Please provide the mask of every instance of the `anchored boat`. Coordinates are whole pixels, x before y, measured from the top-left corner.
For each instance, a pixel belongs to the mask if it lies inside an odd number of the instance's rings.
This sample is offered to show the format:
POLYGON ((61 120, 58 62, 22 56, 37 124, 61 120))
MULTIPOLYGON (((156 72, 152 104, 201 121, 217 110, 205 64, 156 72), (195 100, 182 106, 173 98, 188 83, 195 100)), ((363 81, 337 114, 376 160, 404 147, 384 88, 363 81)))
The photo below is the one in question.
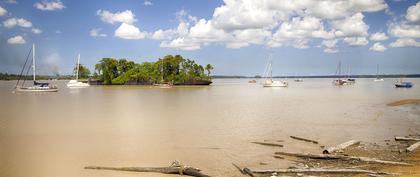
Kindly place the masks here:
POLYGON ((80 60, 80 54, 78 54, 77 64, 76 75, 76 79, 74 80, 70 80, 67 84, 68 87, 71 88, 83 88, 91 86, 87 83, 85 83, 78 81, 79 72, 80 60))
POLYGON ((269 61, 269 62, 266 68, 266 71, 264 73, 264 77, 265 75, 267 79, 264 81, 263 86, 264 87, 286 87, 288 86, 288 82, 286 81, 279 81, 273 80, 272 75, 272 62, 271 57, 269 61), (267 76, 268 74, 268 78, 267 76))
MULTIPOLYGON (((57 86, 53 85, 48 84, 50 83, 37 82, 36 79, 36 74, 35 55, 35 43, 34 45, 33 43, 32 48, 28 54, 28 56, 23 67, 15 88, 16 91, 21 92, 57 92, 58 90, 57 86), (24 79, 21 85, 19 85, 20 79, 26 67, 27 61, 28 63, 29 56, 32 52, 32 60, 33 80, 33 84, 34 85, 27 87, 24 86, 26 79, 26 77, 24 77, 24 79)), ((28 67, 28 73, 29 71, 29 65, 28 67)))

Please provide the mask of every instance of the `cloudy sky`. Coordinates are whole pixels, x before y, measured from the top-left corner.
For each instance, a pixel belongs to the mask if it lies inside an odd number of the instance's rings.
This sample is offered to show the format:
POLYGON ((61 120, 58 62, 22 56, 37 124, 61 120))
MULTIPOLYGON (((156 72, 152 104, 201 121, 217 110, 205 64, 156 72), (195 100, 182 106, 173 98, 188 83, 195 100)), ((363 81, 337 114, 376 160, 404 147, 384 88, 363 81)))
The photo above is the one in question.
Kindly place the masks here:
POLYGON ((241 0, 180 0, 176 1, 154 0, 124 0, 116 1, 88 0, 0 0, 0 72, 16 73, 20 70, 32 44, 36 44, 36 55, 39 62, 38 73, 45 74, 69 74, 76 61, 77 53, 81 54, 82 63, 92 69, 95 63, 104 57, 127 58, 138 62, 151 61, 168 54, 179 54, 203 64, 210 63, 215 67, 214 75, 253 75, 262 73, 270 55, 272 55, 275 75, 309 75, 334 74, 337 63, 341 60, 345 69, 349 68, 352 74, 374 74, 378 63, 382 73, 420 73, 420 2, 416 0, 241 0))

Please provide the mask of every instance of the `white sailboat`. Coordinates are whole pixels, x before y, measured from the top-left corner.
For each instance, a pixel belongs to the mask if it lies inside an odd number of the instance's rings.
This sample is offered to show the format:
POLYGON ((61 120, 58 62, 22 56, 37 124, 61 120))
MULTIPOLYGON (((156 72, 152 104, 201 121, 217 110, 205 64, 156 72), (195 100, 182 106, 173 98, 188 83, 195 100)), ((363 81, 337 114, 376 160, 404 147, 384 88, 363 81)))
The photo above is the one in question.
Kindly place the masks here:
POLYGON ((162 61, 161 74, 162 72, 161 78, 161 82, 159 83, 155 83, 154 86, 156 86, 160 88, 171 88, 172 86, 172 84, 170 83, 165 83, 164 78, 164 63, 163 59, 161 59, 162 61))
POLYGON ((279 81, 273 80, 272 75, 272 62, 271 57, 269 61, 269 62, 266 68, 266 71, 264 72, 264 76, 266 79, 263 84, 263 87, 286 87, 288 86, 288 82, 286 81, 279 81))
MULTIPOLYGON (((33 85, 28 87, 24 87, 25 79, 23 82, 21 86, 19 86, 19 81, 20 81, 19 79, 15 89, 19 92, 57 92, 58 90, 57 86, 53 85, 49 85, 49 83, 45 83, 39 82, 36 81, 36 72, 35 48, 35 44, 33 44, 32 47, 32 61, 33 79, 33 85)), ((26 61, 25 64, 22 70, 23 72, 24 70, 26 65, 26 61)), ((29 72, 29 67, 28 70, 29 72)))
POLYGON ((335 75, 339 77, 340 78, 338 78, 334 80, 333 79, 333 84, 337 86, 341 86, 350 84, 348 82, 348 80, 344 79, 341 78, 341 61, 339 61, 336 71, 335 75))
POLYGON ((83 88, 91 86, 87 83, 85 83, 78 81, 79 72, 80 60, 80 54, 78 54, 77 64, 76 75, 76 79, 74 80, 70 80, 67 84, 68 87, 71 88, 83 88))
POLYGON ((380 82, 384 81, 384 79, 379 77, 379 65, 377 65, 377 76, 374 80, 374 82, 380 82))

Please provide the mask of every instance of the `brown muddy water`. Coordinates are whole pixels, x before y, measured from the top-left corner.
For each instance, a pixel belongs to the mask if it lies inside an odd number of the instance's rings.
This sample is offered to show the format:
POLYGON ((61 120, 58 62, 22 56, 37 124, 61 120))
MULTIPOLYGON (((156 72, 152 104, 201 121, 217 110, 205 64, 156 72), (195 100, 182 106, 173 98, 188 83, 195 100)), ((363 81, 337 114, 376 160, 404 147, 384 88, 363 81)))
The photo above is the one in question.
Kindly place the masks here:
POLYGON ((373 79, 358 79, 355 85, 340 87, 333 86, 330 79, 306 79, 299 84, 289 79, 289 88, 263 88, 258 84, 249 84, 246 79, 215 79, 213 85, 208 87, 177 87, 168 89, 143 86, 93 86, 83 89, 68 89, 65 85, 65 81, 56 81, 60 89, 59 93, 12 93, 15 81, 0 81, 0 177, 101 177, 166 176, 161 174, 87 170, 82 167, 90 165, 113 166, 167 166, 175 159, 184 164, 200 168, 206 173, 216 176, 240 176, 231 163, 258 169, 287 167, 293 162, 272 158, 273 153, 278 150, 291 151, 320 152, 321 148, 317 145, 290 139, 290 135, 299 136, 319 141, 323 145, 331 145, 354 139, 380 143, 397 135, 406 135, 420 132, 420 107, 411 105, 390 108, 387 103, 401 99, 420 98, 420 79, 406 79, 415 83, 412 89, 396 89, 393 85, 396 79, 385 79, 385 82, 373 82, 373 79), (273 141, 284 140, 284 148, 262 146, 250 143, 251 141, 273 141))

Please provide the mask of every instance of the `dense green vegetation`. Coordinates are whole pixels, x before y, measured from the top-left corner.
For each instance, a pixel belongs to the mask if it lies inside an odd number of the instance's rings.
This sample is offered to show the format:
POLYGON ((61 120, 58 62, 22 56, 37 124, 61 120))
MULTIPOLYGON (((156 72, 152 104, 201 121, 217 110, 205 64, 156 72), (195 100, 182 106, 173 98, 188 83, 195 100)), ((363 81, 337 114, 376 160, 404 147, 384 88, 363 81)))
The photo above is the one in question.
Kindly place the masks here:
MULTIPOLYGON (((79 74, 78 78, 81 79, 87 79, 89 78, 91 74, 89 69, 81 64, 79 64, 79 71, 78 76, 79 74)), ((77 63, 73 70, 73 74, 76 75, 77 71, 77 63)))
POLYGON ((147 84, 160 83, 164 83, 181 84, 201 80, 210 81, 210 73, 214 66, 207 64, 205 68, 194 61, 189 59, 186 59, 179 55, 168 55, 155 62, 144 62, 139 64, 123 59, 118 60, 113 58, 104 58, 95 65, 95 72, 94 76, 105 84, 123 84, 129 82, 138 82, 147 84), (205 72, 206 69, 207 75, 205 72))

